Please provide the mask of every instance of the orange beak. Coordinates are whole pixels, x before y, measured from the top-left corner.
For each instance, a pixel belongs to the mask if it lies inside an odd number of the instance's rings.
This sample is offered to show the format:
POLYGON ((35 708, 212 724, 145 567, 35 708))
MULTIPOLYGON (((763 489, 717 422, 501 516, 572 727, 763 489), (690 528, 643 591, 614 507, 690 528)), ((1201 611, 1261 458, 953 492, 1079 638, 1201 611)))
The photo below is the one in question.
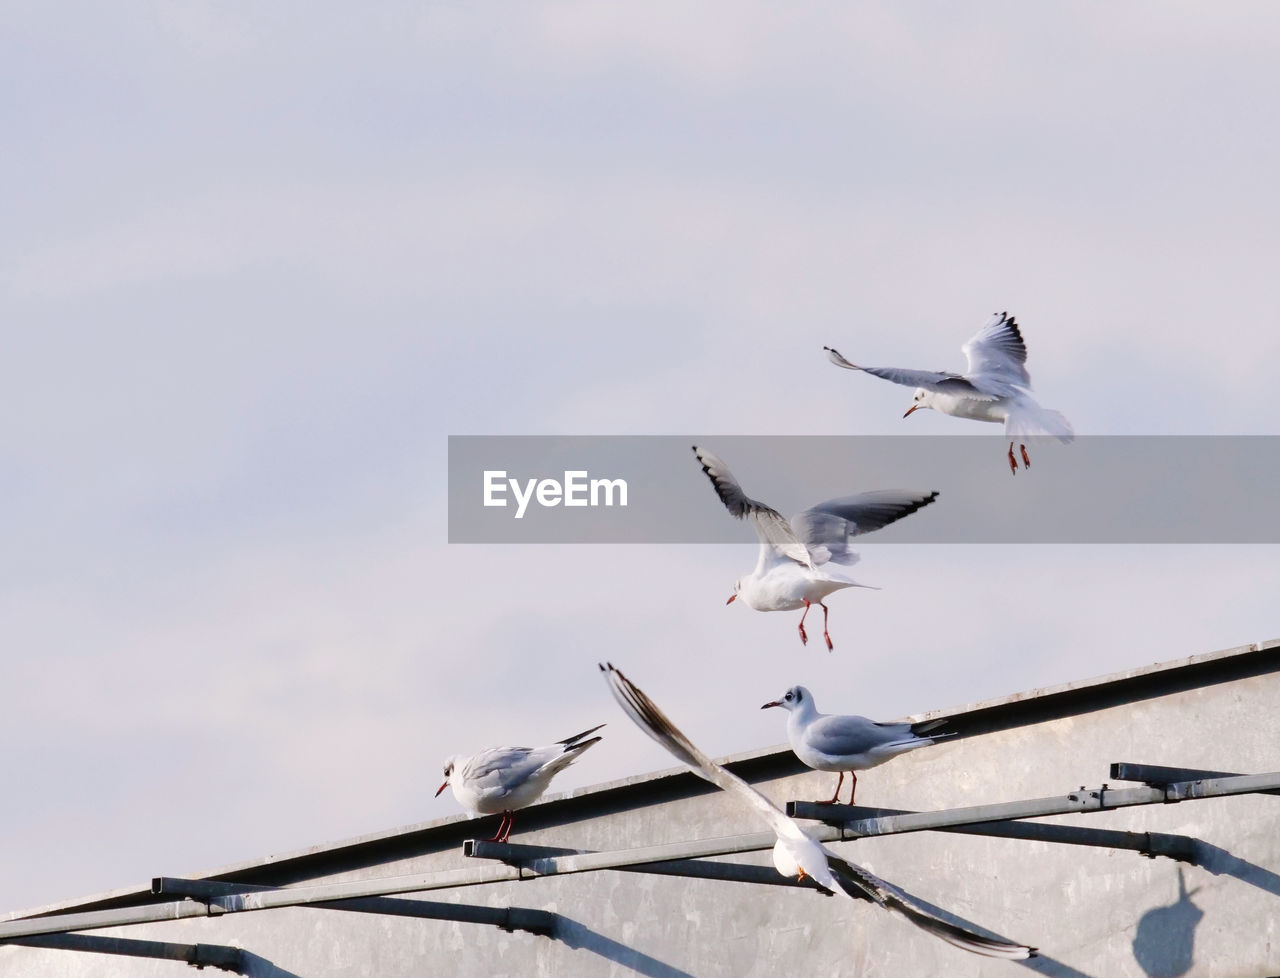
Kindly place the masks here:
POLYGON ((914 404, 904 413, 903 418, 907 417, 920 407, 920 405, 914 404))
POLYGON ((733 603, 737 596, 735 593, 728 598, 726 605, 733 603))
POLYGON ((434 797, 438 797, 449 785, 449 781, 446 780, 440 787, 436 792, 434 797))

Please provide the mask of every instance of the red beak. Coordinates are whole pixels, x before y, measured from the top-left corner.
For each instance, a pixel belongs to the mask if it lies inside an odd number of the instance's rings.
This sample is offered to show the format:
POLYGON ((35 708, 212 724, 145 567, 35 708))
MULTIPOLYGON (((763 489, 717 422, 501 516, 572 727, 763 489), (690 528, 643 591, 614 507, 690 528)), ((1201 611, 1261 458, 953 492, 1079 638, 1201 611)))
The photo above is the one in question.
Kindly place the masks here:
POLYGON ((903 418, 907 417, 920 407, 920 405, 914 404, 904 413, 903 418))
POLYGON ((732 594, 726 602, 726 605, 733 603, 737 596, 737 594, 732 594))
POLYGON ((434 797, 438 797, 449 785, 449 781, 446 780, 440 787, 436 792, 434 797))
POLYGON ((782 701, 773 701, 765 704, 760 708, 763 709, 774 707, 778 707, 782 706, 782 701))

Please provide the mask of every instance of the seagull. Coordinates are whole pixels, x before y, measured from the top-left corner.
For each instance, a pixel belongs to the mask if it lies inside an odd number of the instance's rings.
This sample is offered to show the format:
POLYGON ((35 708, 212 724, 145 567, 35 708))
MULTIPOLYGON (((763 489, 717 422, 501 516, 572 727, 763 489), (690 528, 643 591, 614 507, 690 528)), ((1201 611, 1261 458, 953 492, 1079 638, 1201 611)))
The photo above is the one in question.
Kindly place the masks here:
POLYGON ((903 414, 904 418, 921 408, 932 408, 948 415, 1004 424, 1006 437, 1011 438, 1008 459, 1011 470, 1016 474, 1017 464, 1013 450, 1014 441, 1018 441, 1024 467, 1030 468, 1029 454, 1021 440, 1040 435, 1053 436, 1066 445, 1074 439, 1073 427, 1061 413, 1041 407, 1031 395, 1029 374, 1025 365, 1027 349, 1015 319, 1005 312, 998 313, 961 348, 968 361, 966 374, 854 365, 833 348, 824 347, 833 363, 846 369, 863 371, 901 385, 916 387, 911 407, 903 414))
POLYGON ((1035 954, 1035 948, 984 936, 941 918, 900 889, 841 857, 806 834, 797 823, 755 789, 701 752, 637 686, 611 664, 600 664, 616 701, 640 728, 698 775, 750 805, 774 832, 773 863, 781 875, 802 879, 806 876, 829 892, 853 899, 864 896, 885 909, 902 914, 913 924, 953 945, 984 956, 1022 960, 1035 954))
POLYGON ((850 587, 865 587, 843 573, 840 567, 853 565, 860 557, 848 547, 848 538, 882 528, 935 501, 937 491, 881 490, 826 501, 787 519, 767 505, 747 497, 729 468, 714 454, 693 445, 693 451, 727 510, 738 519, 750 518, 761 544, 754 572, 737 580, 727 604, 739 597, 756 611, 785 611, 805 607, 798 628, 802 644, 808 644, 804 623, 813 602, 824 610, 824 639, 829 650, 834 649, 827 627, 828 609, 823 600, 837 590, 850 587))
POLYGON ((878 722, 856 715, 831 715, 819 713, 812 695, 804 686, 793 686, 779 699, 764 704, 761 709, 780 707, 788 711, 787 732, 790 746, 799 759, 812 769, 840 773, 833 797, 825 804, 837 804, 845 772, 849 772, 852 782, 848 804, 853 804, 857 781, 856 771, 875 767, 902 753, 932 744, 948 734, 919 735, 942 725, 936 720, 921 724, 898 722, 878 722))
POLYGON ((552 745, 534 748, 520 747, 497 747, 484 750, 472 756, 454 755, 446 760, 443 771, 445 780, 435 794, 436 798, 450 785, 457 801, 472 814, 503 814, 498 831, 489 841, 506 842, 509 838, 515 811, 533 804, 540 798, 554 776, 573 762, 587 749, 601 740, 600 736, 584 739, 605 725, 601 724, 552 745))

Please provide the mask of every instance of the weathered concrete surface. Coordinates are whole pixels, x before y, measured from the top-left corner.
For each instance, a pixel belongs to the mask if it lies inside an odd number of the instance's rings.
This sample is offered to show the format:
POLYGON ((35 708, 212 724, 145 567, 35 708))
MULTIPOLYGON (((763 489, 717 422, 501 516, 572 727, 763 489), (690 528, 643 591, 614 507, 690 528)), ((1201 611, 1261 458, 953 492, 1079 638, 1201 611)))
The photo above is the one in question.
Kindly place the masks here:
MULTIPOLYGON (((1280 975, 1280 796, 1248 795, 1053 819, 1058 824, 1186 834, 1204 843, 1199 866, 1129 852, 931 832, 834 844, 842 853, 933 904, 1002 935, 1039 946, 1044 956, 1022 964, 978 958, 922 934, 901 919, 871 906, 778 887, 604 872, 431 892, 428 899, 545 909, 561 915, 557 938, 502 932, 494 927, 297 908, 116 928, 103 934, 160 941, 238 945, 249 951, 249 975, 418 978, 424 975, 720 975, 999 976, 1031 972, 1064 976, 1213 976, 1251 978, 1280 975)), ((925 810, 1053 795, 1106 781, 1109 762, 1122 761, 1247 772, 1280 771, 1280 670, 1253 675, 941 743, 864 774, 859 780, 859 804, 925 810)), ((614 785, 578 792, 555 808, 560 823, 521 832, 518 842, 605 850, 759 831, 761 827, 721 792, 644 804, 674 782, 662 775, 640 780, 624 810, 601 812, 620 790, 614 785)), ((310 881, 372 878, 474 866, 454 845, 431 852, 433 833, 457 830, 455 818, 406 831, 402 852, 393 833, 346 847, 327 869, 324 849, 311 858, 310 881), (351 855, 373 846, 381 862, 361 866, 351 855)), ((1 947, 0 975, 164 978, 193 974, 186 964, 29 948, 1 947)), ((808 773, 760 784, 775 801, 829 797, 833 776, 808 773)), ((267 867, 288 872, 288 856, 267 867)), ((767 852, 744 858, 767 865, 767 852)))

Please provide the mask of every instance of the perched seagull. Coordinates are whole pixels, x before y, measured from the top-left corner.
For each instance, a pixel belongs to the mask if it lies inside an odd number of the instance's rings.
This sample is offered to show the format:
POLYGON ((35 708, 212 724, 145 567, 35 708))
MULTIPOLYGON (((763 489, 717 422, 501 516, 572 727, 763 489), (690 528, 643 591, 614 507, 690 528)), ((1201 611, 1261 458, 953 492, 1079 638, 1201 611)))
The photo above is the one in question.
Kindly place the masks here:
POLYGON ((852 782, 848 804, 853 804, 857 781, 856 771, 875 767, 902 753, 929 745, 950 734, 920 735, 941 725, 937 720, 919 724, 899 722, 878 722, 856 715, 830 715, 819 713, 810 691, 801 685, 788 689, 781 699, 765 703, 760 709, 780 707, 788 711, 787 732, 791 748, 803 763, 816 770, 840 773, 833 797, 826 804, 837 804, 845 772, 849 772, 852 782))
POLYGON ((1016 321, 1005 312, 996 314, 962 349, 968 361, 966 374, 859 366, 850 362, 833 348, 824 347, 833 363, 846 369, 863 371, 901 385, 916 387, 911 407, 903 414, 904 418, 921 408, 932 408, 948 415, 1004 424, 1006 436, 1011 439, 1007 461, 1016 475, 1017 465, 1013 450, 1014 441, 1018 441, 1024 466, 1030 468, 1029 454, 1021 440, 1040 435, 1053 436, 1066 445, 1074 439, 1073 427, 1061 413, 1041 407, 1031 395, 1029 374, 1025 365, 1027 350, 1016 321))
POLYGON ((436 793, 436 798, 450 785, 457 801, 472 814, 503 814, 498 831, 489 841, 506 842, 510 834, 515 811, 533 804, 543 794, 553 777, 573 762, 585 750, 601 740, 600 736, 582 739, 602 728, 602 724, 552 745, 534 748, 520 747, 497 747, 484 750, 472 756, 454 755, 445 762, 443 771, 445 780, 436 793))
POLYGON ((777 838, 773 850, 773 863, 781 875, 803 879, 806 875, 829 892, 853 899, 863 895, 883 908, 900 913, 915 925, 956 946, 986 956, 1022 960, 1036 953, 1034 948, 983 936, 940 918, 909 895, 866 870, 842 858, 805 834, 799 825, 754 788, 703 754, 638 687, 610 664, 600 664, 616 700, 635 723, 651 737, 700 776, 749 804, 774 832, 777 838))
POLYGON ((722 502, 733 517, 750 519, 761 544, 754 572, 738 580, 726 604, 740 597, 757 612, 805 609, 798 626, 801 642, 808 644, 804 623, 811 604, 816 603, 824 610, 824 638, 829 650, 834 648, 826 625, 829 611, 823 600, 833 592, 848 587, 867 587, 846 576, 840 568, 853 565, 860 557, 848 547, 850 537, 882 528, 936 500, 937 491, 880 490, 827 501, 787 519, 767 505, 747 497, 729 468, 713 453, 693 446, 694 452, 722 502))

